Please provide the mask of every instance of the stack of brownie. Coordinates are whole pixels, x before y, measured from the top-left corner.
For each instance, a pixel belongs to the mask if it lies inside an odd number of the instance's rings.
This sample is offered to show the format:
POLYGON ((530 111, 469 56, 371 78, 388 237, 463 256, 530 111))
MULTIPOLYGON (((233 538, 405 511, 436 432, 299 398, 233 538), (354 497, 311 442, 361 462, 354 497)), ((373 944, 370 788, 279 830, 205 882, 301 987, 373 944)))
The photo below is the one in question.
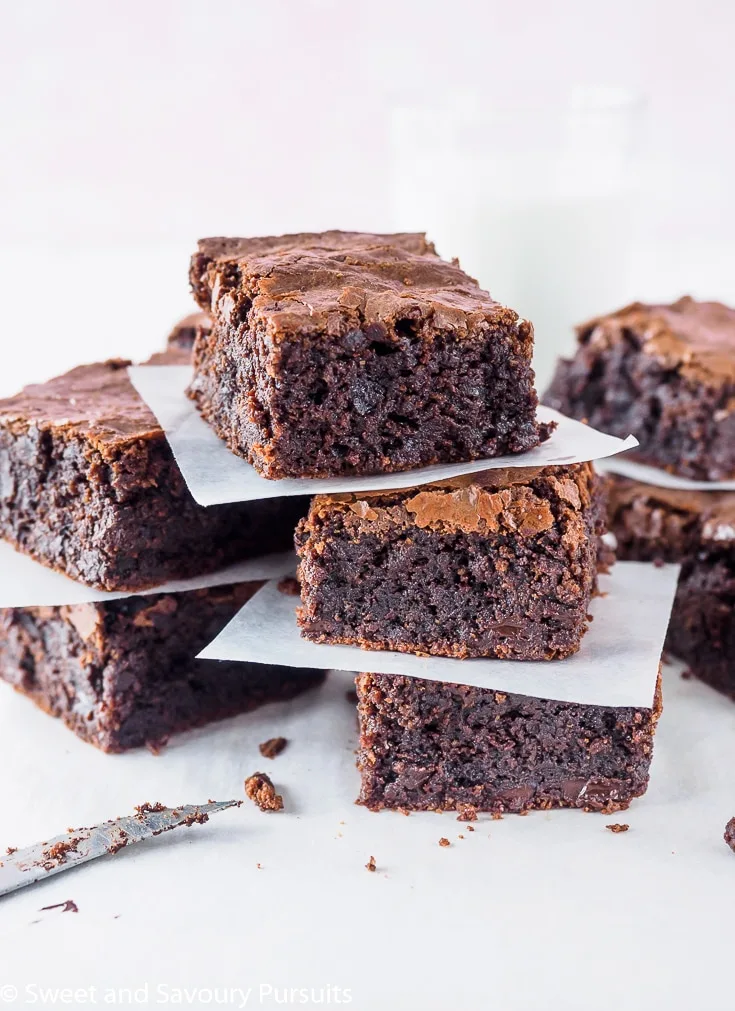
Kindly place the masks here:
POLYGON ((633 305, 578 327, 578 349, 574 359, 561 361, 544 402, 613 435, 632 432, 641 443, 632 456, 649 467, 643 481, 610 473, 610 526, 617 538, 619 558, 683 562, 683 566, 667 642, 670 652, 684 660, 697 677, 735 698, 735 310, 723 305, 685 297, 670 305, 633 305), (708 490, 707 483, 732 482, 730 490, 708 490))
MULTIPOLYGON (((265 478, 370 475, 440 463, 462 462, 530 450, 550 433, 536 422, 531 325, 493 300, 455 264, 442 261, 422 235, 379 236, 337 232, 266 239, 202 240, 190 267, 193 291, 208 321, 197 324, 190 396, 214 431, 265 478)), ((396 491, 318 495, 297 530, 302 634, 313 641, 440 656, 560 661, 579 650, 605 555, 601 545, 605 510, 602 484, 590 463, 565 466, 499 469, 396 491)), ((613 811, 645 791, 660 700, 658 692, 647 709, 572 704, 402 676, 361 673, 357 679, 362 800, 368 807, 500 812, 562 806, 613 811)), ((549 665, 549 693, 553 698, 553 665, 549 665)))
MULTIPOLYGON (((322 679, 319 673, 248 664, 203 662, 193 659, 262 584, 242 583, 181 592, 139 593, 173 580, 196 577, 253 556, 286 550, 292 545, 294 525, 307 508, 307 499, 286 498, 203 509, 190 496, 160 428, 127 379, 127 361, 113 360, 80 368, 0 402, 0 536, 41 564, 97 589, 127 594, 121 598, 69 606, 37 607, 0 611, 0 676, 51 714, 59 717, 82 738, 111 753, 146 744, 155 747, 173 733, 251 709, 262 702, 291 696, 322 679)), ((157 356, 166 361, 179 361, 187 340, 183 333, 202 324, 177 329, 176 350, 157 356)))

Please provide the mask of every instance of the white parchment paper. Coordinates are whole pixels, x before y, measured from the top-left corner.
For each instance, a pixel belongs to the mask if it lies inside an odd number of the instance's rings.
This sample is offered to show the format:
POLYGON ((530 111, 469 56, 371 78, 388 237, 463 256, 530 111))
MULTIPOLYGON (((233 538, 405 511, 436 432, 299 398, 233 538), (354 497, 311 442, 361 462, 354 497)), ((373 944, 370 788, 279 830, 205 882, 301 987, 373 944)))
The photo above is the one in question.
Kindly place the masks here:
POLYGON ((201 418, 194 405, 183 393, 191 378, 191 368, 187 366, 136 366, 128 369, 133 386, 151 409, 165 432, 177 463, 194 499, 204 506, 284 496, 392 489, 429 483, 463 474, 507 467, 528 467, 591 461, 622 452, 638 444, 632 436, 625 440, 606 435, 545 407, 538 407, 539 421, 556 421, 559 426, 547 442, 526 453, 450 465, 437 465, 399 473, 364 477, 270 480, 263 478, 243 459, 231 453, 225 444, 201 418))
POLYGON ((315 644, 301 638, 295 614, 299 599, 281 593, 272 581, 255 594, 213 642, 199 654, 200 658, 257 662, 298 667, 364 671, 402 675, 477 686, 542 698, 597 705, 651 707, 659 664, 680 567, 673 565, 658 568, 644 563, 626 562, 615 565, 612 575, 601 578, 602 596, 593 600, 590 611, 594 617, 577 654, 562 661, 530 662, 488 659, 459 660, 440 657, 423 657, 391 651, 367 651, 351 646, 315 644))
POLYGON ((628 457, 616 456, 600 463, 598 469, 604 472, 612 473, 658 487, 679 490, 716 491, 735 491, 735 480, 721 481, 705 481, 689 479, 671 474, 662 469, 637 462, 628 457))
POLYGON ((89 587, 45 567, 31 558, 16 551, 6 542, 0 541, 0 608, 44 606, 57 606, 119 599, 135 595, 148 595, 164 592, 179 592, 240 582, 276 579, 293 573, 296 563, 295 555, 291 553, 275 554, 241 562, 210 574, 169 582, 150 589, 138 591, 134 594, 123 592, 110 592, 89 587))

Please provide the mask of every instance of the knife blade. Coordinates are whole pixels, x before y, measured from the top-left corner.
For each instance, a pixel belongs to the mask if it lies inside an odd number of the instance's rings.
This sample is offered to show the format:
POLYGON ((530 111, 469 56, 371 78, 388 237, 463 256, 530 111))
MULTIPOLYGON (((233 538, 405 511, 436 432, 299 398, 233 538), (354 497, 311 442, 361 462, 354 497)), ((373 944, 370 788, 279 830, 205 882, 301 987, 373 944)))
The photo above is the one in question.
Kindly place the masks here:
POLYGON ((122 849, 178 827, 205 823, 211 814, 242 804, 238 799, 222 802, 209 802, 203 805, 185 805, 174 808, 145 804, 137 808, 135 814, 108 821, 96 826, 68 831, 51 839, 20 850, 9 849, 0 862, 0 897, 105 855, 114 855, 122 849))

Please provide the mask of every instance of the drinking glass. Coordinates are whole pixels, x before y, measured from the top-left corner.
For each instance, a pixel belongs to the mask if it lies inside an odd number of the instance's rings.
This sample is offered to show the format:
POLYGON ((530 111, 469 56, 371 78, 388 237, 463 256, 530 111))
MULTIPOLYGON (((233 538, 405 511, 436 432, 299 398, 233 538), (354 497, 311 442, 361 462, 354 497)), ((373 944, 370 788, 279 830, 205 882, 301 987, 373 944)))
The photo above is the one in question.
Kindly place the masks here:
POLYGON ((629 268, 637 192, 636 169, 645 105, 640 96, 615 89, 581 89, 561 97, 524 101, 495 101, 462 94, 433 105, 395 107, 392 120, 394 226, 399 230, 425 230, 444 258, 455 258, 495 299, 511 307, 535 325, 535 366, 539 391, 548 383, 557 356, 573 351, 575 323, 617 307, 629 297, 629 268))

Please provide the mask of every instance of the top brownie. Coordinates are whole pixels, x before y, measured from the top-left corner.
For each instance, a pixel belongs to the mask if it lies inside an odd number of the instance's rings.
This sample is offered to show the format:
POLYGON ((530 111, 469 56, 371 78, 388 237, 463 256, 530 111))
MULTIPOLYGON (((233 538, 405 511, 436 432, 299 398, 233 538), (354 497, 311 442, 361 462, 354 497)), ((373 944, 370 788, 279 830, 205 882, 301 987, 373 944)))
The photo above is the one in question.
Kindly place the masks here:
POLYGON ((133 591, 211 571, 246 557, 291 547, 295 523, 305 510, 306 501, 302 497, 204 508, 194 502, 176 465, 162 430, 129 381, 126 361, 114 360, 80 367, 47 383, 27 387, 14 397, 0 401, 0 536, 41 562, 87 584, 109 590, 133 591))
POLYGON ((531 365, 533 326, 494 300, 455 264, 442 261, 422 234, 371 235, 358 233, 327 232, 256 239, 204 239, 192 260, 190 280, 198 304, 213 317, 212 333, 198 336, 194 348, 194 377, 189 392, 205 419, 234 452, 246 458, 266 478, 380 473, 520 452, 536 446, 546 431, 534 421, 537 402, 531 365))
POLYGON ((543 402, 573 417, 586 420, 593 426, 616 436, 636 435, 640 444, 633 454, 640 459, 686 477, 707 480, 735 479, 735 310, 716 302, 698 302, 686 296, 671 305, 634 304, 609 315, 592 320, 577 329, 579 347, 574 359, 561 361, 543 402))

